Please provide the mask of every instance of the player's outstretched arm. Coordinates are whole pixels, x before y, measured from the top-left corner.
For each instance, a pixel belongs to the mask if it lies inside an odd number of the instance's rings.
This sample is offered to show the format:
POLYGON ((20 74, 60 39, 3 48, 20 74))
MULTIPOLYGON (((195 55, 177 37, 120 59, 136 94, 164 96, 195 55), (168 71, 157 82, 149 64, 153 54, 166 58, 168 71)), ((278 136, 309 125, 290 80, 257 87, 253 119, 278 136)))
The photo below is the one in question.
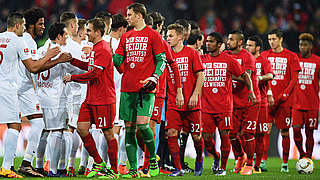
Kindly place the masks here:
POLYGON ((23 61, 22 61, 25 66, 28 70, 30 72, 34 73, 38 73, 41 68, 46 62, 60 53, 61 51, 59 47, 54 47, 56 48, 49 48, 45 56, 42 58, 38 60, 34 60, 30 58, 23 61))
POLYGON ((103 69, 97 68, 95 68, 90 71, 89 71, 86 73, 75 75, 68 75, 63 78, 64 83, 71 82, 71 81, 80 82, 86 82, 96 78, 100 77, 103 72, 103 69))
POLYGON ((68 61, 72 60, 72 58, 71 54, 67 53, 66 54, 65 52, 61 54, 58 59, 57 59, 53 61, 50 60, 45 62, 36 73, 39 73, 49 69, 60 63, 70 62, 68 61))
POLYGON ((204 81, 204 72, 202 71, 198 71, 197 74, 197 79, 195 88, 192 95, 189 100, 188 107, 191 109, 195 108, 197 106, 199 98, 199 95, 201 92, 204 81))

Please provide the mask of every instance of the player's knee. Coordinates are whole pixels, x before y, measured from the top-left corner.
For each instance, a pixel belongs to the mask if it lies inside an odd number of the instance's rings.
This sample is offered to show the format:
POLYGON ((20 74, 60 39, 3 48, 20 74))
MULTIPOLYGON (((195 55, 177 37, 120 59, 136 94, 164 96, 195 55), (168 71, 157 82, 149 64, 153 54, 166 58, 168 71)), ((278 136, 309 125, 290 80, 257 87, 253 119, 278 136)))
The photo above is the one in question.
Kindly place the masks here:
POLYGON ((218 132, 222 135, 229 135, 229 130, 221 130, 218 132))
POLYGON ((192 134, 193 141, 196 142, 200 141, 201 139, 201 135, 199 134, 192 134))
POLYGON ((244 133, 244 137, 246 141, 252 141, 256 138, 254 138, 254 134, 252 133, 244 133))
POLYGON ((148 123, 144 123, 146 124, 137 124, 138 130, 141 131, 148 129, 150 127, 148 123))
POLYGON ((21 124, 19 123, 9 123, 11 124, 7 124, 8 129, 14 129, 20 132, 21 128, 21 124))
POLYGON ((282 129, 281 132, 281 136, 289 136, 289 129, 282 129))
POLYGON ((26 116, 28 120, 32 120, 38 118, 43 118, 43 115, 41 114, 31 114, 33 115, 26 116))
POLYGON ((178 136, 178 131, 175 129, 172 128, 168 129, 168 136, 178 136))
POLYGON ((293 125, 293 128, 302 128, 302 125, 293 125))
POLYGON ((106 139, 109 140, 115 139, 114 138, 113 129, 111 128, 107 129, 104 129, 102 130, 106 139))

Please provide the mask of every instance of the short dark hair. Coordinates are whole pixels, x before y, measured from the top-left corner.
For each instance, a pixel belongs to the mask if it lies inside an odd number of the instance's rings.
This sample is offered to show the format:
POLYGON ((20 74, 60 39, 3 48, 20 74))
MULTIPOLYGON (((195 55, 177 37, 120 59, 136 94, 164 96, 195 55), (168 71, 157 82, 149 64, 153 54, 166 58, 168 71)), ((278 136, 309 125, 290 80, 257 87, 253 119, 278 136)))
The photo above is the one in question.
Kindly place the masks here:
POLYGON ((170 24, 167 29, 170 30, 175 30, 177 34, 184 36, 184 27, 181 25, 177 23, 173 24, 170 24))
POLYGON ((263 48, 263 42, 261 38, 257 35, 252 35, 254 36, 251 36, 247 39, 253 41, 254 41, 256 45, 256 46, 260 46, 260 50, 264 49, 263 48))
POLYGON ((135 2, 128 6, 127 7, 128 10, 132 9, 136 14, 140 13, 142 15, 143 19, 145 19, 147 14, 147 11, 144 5, 140 3, 135 2))
POLYGON ((189 24, 188 20, 184 19, 177 19, 179 20, 175 20, 177 21, 174 23, 179 24, 183 26, 185 30, 188 30, 189 26, 189 24))
POLYGON ((145 20, 146 25, 151 26, 153 26, 154 22, 152 16, 151 16, 148 14, 147 13, 145 20))
POLYGON ((54 40, 58 37, 59 33, 62 37, 65 31, 64 30, 65 27, 66 29, 66 25, 63 23, 57 22, 52 25, 50 27, 48 31, 48 33, 50 40, 54 40))
POLYGON ((239 40, 244 40, 244 33, 240 30, 235 30, 233 31, 232 31, 228 34, 236 34, 238 36, 239 40))
POLYGON ((101 18, 93 18, 95 19, 91 19, 86 23, 88 24, 92 24, 93 26, 94 31, 95 31, 99 30, 101 33, 101 37, 104 35, 105 31, 105 24, 101 18))
POLYGON ((23 14, 22 14, 18 12, 14 12, 10 13, 7 19, 7 26, 10 27, 14 27, 16 24, 21 23, 24 17, 23 14))
POLYGON ((223 38, 221 34, 217 32, 212 32, 207 36, 210 37, 208 36, 214 37, 217 42, 217 43, 221 43, 222 45, 223 41, 223 38))
POLYGON ((112 20, 112 15, 107 11, 102 11, 98 12, 95 16, 95 18, 101 18, 105 23, 109 25, 110 23, 111 18, 112 20))
POLYGON ((78 19, 78 24, 79 28, 78 26, 78 31, 85 28, 86 23, 87 25, 87 20, 83 19, 78 19))
POLYGON ((60 18, 60 22, 66 24, 64 25, 68 26, 70 22, 70 20, 75 19, 77 18, 75 14, 76 13, 70 12, 65 12, 61 14, 60 18))
POLYGON ((274 29, 272 30, 267 34, 270 35, 274 34, 279 38, 283 37, 283 32, 279 29, 274 29))
POLYGON ((204 34, 200 31, 196 29, 194 30, 192 30, 187 41, 188 46, 189 45, 193 45, 196 44, 197 41, 202 39, 203 37, 204 39, 203 35, 204 34))
POLYGON ((191 25, 191 29, 193 30, 196 29, 200 30, 200 26, 198 22, 197 24, 197 22, 193 20, 189 20, 189 24, 191 25))
POLYGON ((164 22, 165 18, 158 12, 152 11, 154 12, 149 13, 148 15, 152 17, 153 19, 153 29, 156 29, 157 25, 160 25, 164 22))
POLYGON ((116 14, 112 16, 111 32, 112 31, 116 31, 121 27, 127 28, 128 26, 128 22, 125 17, 124 15, 120 14, 116 14))
POLYGON ((305 40, 312 44, 314 40, 314 36, 312 34, 308 33, 303 33, 299 35, 299 40, 305 40))
POLYGON ((24 17, 26 21, 26 29, 28 29, 30 25, 35 25, 38 21, 40 19, 45 17, 45 15, 44 11, 40 8, 33 8, 26 10, 24 13, 24 17))

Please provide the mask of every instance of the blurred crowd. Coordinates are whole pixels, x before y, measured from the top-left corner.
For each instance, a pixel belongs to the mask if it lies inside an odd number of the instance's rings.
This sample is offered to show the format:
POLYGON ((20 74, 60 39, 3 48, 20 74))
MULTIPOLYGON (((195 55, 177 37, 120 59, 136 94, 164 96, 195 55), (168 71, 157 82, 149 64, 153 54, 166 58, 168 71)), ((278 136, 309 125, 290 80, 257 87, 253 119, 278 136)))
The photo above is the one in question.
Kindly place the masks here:
POLYGON ((33 6, 41 7, 45 10, 47 19, 47 25, 57 21, 61 12, 68 11, 75 12, 79 18, 83 18, 88 19, 94 16, 98 11, 107 10, 112 14, 120 13, 125 14, 126 10, 126 6, 134 2, 139 2, 145 4, 148 9, 158 11, 166 17, 166 24, 170 24, 177 19, 182 18, 197 21, 200 25, 201 29, 205 34, 214 31, 224 34, 232 30, 237 29, 244 31, 246 35, 259 34, 264 38, 264 42, 267 43, 265 34, 270 30, 276 28, 282 29, 285 33, 285 47, 293 51, 297 51, 297 38, 300 32, 311 32, 316 38, 313 51, 319 55, 320 49, 320 0, 262 0, 258 1, 254 0, 159 0, 22 0, 0 0, 0 32, 6 29, 5 24, 7 15, 11 11, 27 9, 33 6))

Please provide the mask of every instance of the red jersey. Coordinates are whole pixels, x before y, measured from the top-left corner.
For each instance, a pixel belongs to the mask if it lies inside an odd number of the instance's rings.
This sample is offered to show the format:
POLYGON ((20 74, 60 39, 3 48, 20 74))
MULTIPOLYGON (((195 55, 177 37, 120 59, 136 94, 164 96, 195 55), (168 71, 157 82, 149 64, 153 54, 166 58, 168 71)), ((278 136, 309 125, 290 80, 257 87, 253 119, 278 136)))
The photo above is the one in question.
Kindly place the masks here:
MULTIPOLYGON (((269 73, 272 73, 273 75, 273 70, 272 70, 270 61, 269 61, 261 56, 260 55, 257 59, 256 57, 256 64, 257 76, 261 76, 265 75, 269 73)), ((267 92, 269 88, 269 84, 268 81, 259 81, 259 87, 261 98, 261 106, 265 107, 266 105, 267 107, 267 92)))
POLYGON ((94 45, 92 50, 88 58, 87 69, 89 72, 84 74, 72 75, 72 80, 79 81, 83 80, 87 80, 87 93, 86 98, 87 104, 94 105, 103 105, 116 103, 116 97, 114 79, 114 67, 112 59, 112 54, 108 44, 103 40, 94 45), (96 71, 97 69, 102 70, 101 74, 97 75, 96 73, 93 78, 92 72, 96 71))
POLYGON ((200 57, 200 56, 197 51, 189 47, 185 46, 184 46, 182 50, 180 52, 176 53, 172 51, 172 54, 174 59, 178 64, 179 69, 181 77, 181 82, 182 90, 184 98, 184 105, 179 110, 176 104, 176 96, 177 88, 175 84, 173 71, 172 70, 170 66, 167 66, 169 71, 168 70, 170 77, 169 76, 168 87, 169 87, 168 94, 168 103, 167 101, 168 108, 176 110, 183 111, 195 110, 200 109, 200 104, 201 100, 199 94, 198 101, 198 105, 193 109, 189 109, 188 106, 189 100, 193 93, 194 89, 196 85, 197 77, 196 73, 204 70, 200 57))
POLYGON ((121 36, 120 42, 118 47, 115 53, 124 57, 124 71, 121 83, 121 92, 138 92, 142 88, 143 84, 140 83, 140 80, 144 80, 151 76, 155 72, 156 62, 155 55, 165 53, 165 49, 160 34, 148 26, 147 26, 142 30, 138 31, 132 30, 127 32, 121 36))
MULTIPOLYGON (((299 72, 301 69, 299 64, 299 60, 297 55, 291 51, 290 51, 285 48, 284 48, 282 52, 278 53, 273 52, 272 49, 267 50, 261 53, 261 56, 268 59, 270 62, 275 76, 271 82, 271 87, 273 94, 273 95, 276 99, 288 86, 290 82, 291 78, 291 72, 295 72, 293 71, 299 72)), ((290 95, 288 99, 288 100, 283 103, 282 102, 282 106, 287 107, 292 107, 292 106, 295 102, 295 97, 290 95)))
POLYGON ((239 62, 226 53, 222 53, 215 57, 208 54, 202 55, 201 57, 204 68, 205 68, 204 73, 205 77, 204 84, 202 90, 201 104, 202 110, 200 111, 207 113, 219 113, 232 112, 233 110, 232 82, 232 75, 237 76, 241 76, 244 72, 239 62))
POLYGON ((298 81, 294 88, 294 96, 295 94, 297 100, 295 104, 294 103, 294 108, 298 109, 307 110, 318 110, 319 108, 319 80, 320 74, 319 70, 320 62, 320 57, 313 54, 308 58, 303 58, 300 53, 299 56, 300 64, 302 71, 299 72, 298 81))
MULTIPOLYGON (((254 93, 258 102, 260 102, 261 101, 259 88, 256 75, 255 60, 254 56, 246 50, 242 48, 240 52, 237 54, 232 54, 232 51, 228 51, 229 54, 239 62, 245 72, 248 69, 252 71, 251 76, 252 84, 254 93)), ((234 81, 233 86, 233 91, 234 107, 237 108, 243 108, 248 107, 252 105, 252 102, 249 102, 248 99, 249 91, 245 83, 234 81)))

